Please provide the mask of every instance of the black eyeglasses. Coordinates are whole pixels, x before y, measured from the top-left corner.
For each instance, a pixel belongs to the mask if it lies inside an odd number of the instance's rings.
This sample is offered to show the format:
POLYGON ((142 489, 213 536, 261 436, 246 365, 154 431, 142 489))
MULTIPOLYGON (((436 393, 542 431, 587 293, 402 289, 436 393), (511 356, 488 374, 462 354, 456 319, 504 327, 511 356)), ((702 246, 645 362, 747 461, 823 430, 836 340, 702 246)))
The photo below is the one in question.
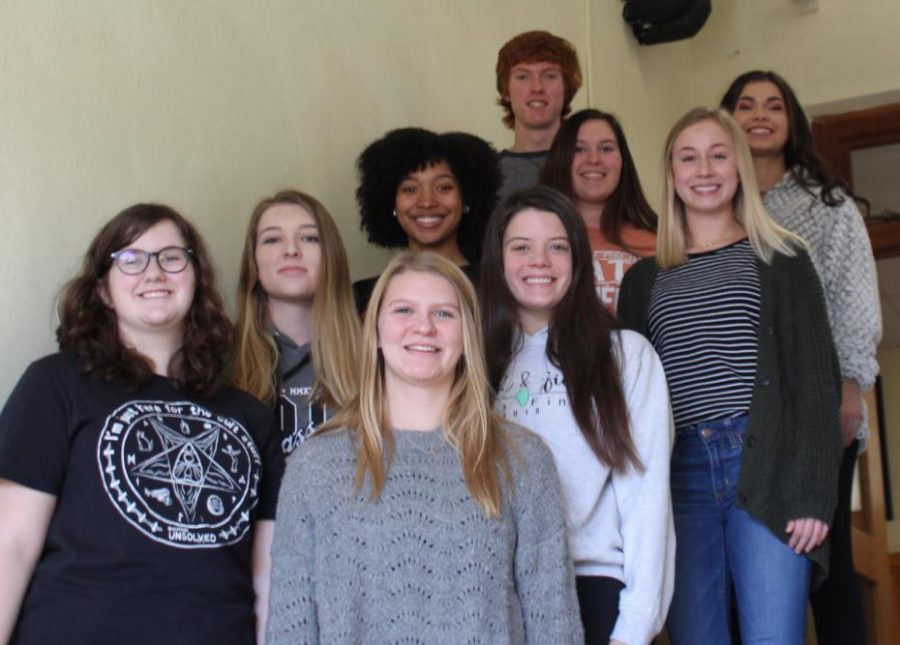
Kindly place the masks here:
POLYGON ((194 250, 175 246, 170 246, 155 252, 149 252, 137 249, 126 248, 115 252, 110 255, 118 269, 123 273, 129 275, 137 275, 143 273, 149 265, 151 258, 155 258, 160 269, 167 273, 179 273, 186 269, 194 250))

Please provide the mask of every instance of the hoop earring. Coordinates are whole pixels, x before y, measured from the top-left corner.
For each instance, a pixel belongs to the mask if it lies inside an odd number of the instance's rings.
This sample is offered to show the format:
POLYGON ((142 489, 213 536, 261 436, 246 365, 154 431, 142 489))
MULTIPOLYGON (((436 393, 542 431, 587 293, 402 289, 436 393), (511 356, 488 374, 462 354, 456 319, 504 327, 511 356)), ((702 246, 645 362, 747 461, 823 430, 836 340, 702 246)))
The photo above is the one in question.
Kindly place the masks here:
POLYGON ((392 215, 396 220, 397 216, 397 212, 395 207, 392 212, 392 215))

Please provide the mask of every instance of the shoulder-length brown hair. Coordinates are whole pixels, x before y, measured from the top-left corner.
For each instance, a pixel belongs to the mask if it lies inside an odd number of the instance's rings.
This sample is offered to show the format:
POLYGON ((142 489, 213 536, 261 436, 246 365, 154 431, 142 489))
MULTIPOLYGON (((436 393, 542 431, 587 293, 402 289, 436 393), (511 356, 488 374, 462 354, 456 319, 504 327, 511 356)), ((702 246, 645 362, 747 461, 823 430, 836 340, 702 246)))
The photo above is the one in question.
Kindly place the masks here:
POLYGON ((614 133, 622 161, 620 177, 618 184, 604 206, 600 227, 605 237, 614 243, 623 246, 621 231, 623 224, 628 223, 638 228, 656 232, 659 219, 647 201, 622 127, 615 115, 595 109, 586 109, 577 112, 563 122, 555 137, 542 171, 540 183, 555 189, 574 201, 575 197, 572 182, 572 164, 580 128, 587 121, 598 120, 607 123, 614 133))
POLYGON ((503 239, 510 222, 521 210, 532 209, 549 212, 557 216, 566 230, 572 257, 572 276, 570 286, 553 313, 546 350, 548 359, 562 371, 573 415, 585 439, 598 458, 614 470, 624 471, 628 465, 642 466, 631 436, 628 410, 621 380, 620 365, 611 333, 619 326, 597 296, 594 286, 591 254, 586 227, 570 200, 560 193, 547 187, 539 186, 514 193, 499 208, 489 222, 482 261, 479 293, 484 319, 486 354, 491 385, 496 392, 515 352, 520 348, 522 331, 516 302, 505 279, 503 247, 503 239))
POLYGON ((347 255, 338 228, 324 205, 312 196, 295 190, 282 190, 273 196, 260 201, 252 213, 246 234, 238 287, 238 303, 239 313, 233 382, 236 386, 249 392, 259 399, 271 404, 275 401, 278 379, 278 348, 269 330, 268 298, 259 279, 256 257, 257 233, 261 217, 271 207, 278 204, 291 204, 299 206, 311 214, 317 225, 321 248, 321 264, 313 304, 313 333, 310 345, 316 379, 313 391, 314 400, 339 407, 355 396, 358 377, 359 320, 353 300, 347 255))
POLYGON ((172 208, 161 204, 141 203, 122 210, 98 232, 85 255, 81 270, 60 292, 58 310, 60 322, 56 332, 60 350, 77 353, 79 369, 92 377, 104 381, 117 381, 134 388, 151 380, 154 371, 150 361, 137 350, 124 344, 120 338, 116 313, 102 301, 99 288, 113 266, 112 253, 126 247, 155 225, 168 221, 174 224, 192 252, 191 262, 196 275, 194 295, 185 319, 182 346, 174 356, 167 370, 180 388, 192 395, 205 396, 213 394, 224 381, 227 358, 232 344, 232 326, 226 314, 217 288, 215 274, 204 243, 194 226, 172 208))
POLYGON ((499 516, 502 508, 500 481, 502 475, 507 486, 511 480, 505 435, 491 407, 490 391, 484 359, 480 317, 474 288, 459 268, 446 258, 429 251, 414 252, 408 251, 391 260, 375 285, 363 329, 360 388, 358 397, 326 424, 321 431, 342 427, 354 428, 360 438, 355 485, 359 491, 368 475, 371 482, 371 499, 377 500, 384 486, 395 446, 384 389, 384 359, 378 343, 378 318, 387 288, 394 276, 407 272, 426 272, 442 277, 452 285, 458 297, 461 316, 463 348, 443 417, 442 430, 445 439, 459 454, 464 476, 469 493, 489 517, 499 516))

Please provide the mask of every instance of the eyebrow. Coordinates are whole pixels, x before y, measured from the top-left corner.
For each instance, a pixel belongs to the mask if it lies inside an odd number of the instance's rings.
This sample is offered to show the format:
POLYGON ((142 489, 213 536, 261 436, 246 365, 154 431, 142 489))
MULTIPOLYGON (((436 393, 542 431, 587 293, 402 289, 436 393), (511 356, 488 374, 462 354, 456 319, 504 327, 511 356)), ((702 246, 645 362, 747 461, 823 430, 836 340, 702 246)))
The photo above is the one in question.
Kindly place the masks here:
MULTIPOLYGON (((281 226, 269 226, 259 231, 259 234, 262 234, 271 231, 281 232, 285 228, 281 226)), ((313 229, 318 230, 318 224, 303 224, 296 228, 301 229, 313 229)))
MULTIPOLYGON (((618 145, 617 139, 613 138, 604 138, 599 141, 599 143, 612 143, 618 145)), ((586 144, 589 143, 586 139, 580 139, 576 138, 576 143, 582 143, 586 144)))
MULTIPOLYGON (((515 241, 534 241, 534 238, 522 236, 515 236, 517 237, 512 237, 505 243, 508 244, 515 241)), ((570 240, 567 235, 563 235, 561 236, 556 236, 551 238, 547 241, 556 241, 563 240, 567 242, 570 240)))
MULTIPOLYGON (((385 305, 392 306, 399 304, 422 305, 422 303, 418 300, 400 297, 402 298, 396 298, 385 302, 385 305)), ((461 309, 458 304, 449 302, 447 303, 429 303, 424 306, 429 307, 442 307, 451 308, 459 311, 461 309)))
MULTIPOLYGON (((785 101, 781 96, 775 95, 766 96, 762 103, 767 103, 771 101, 777 101, 782 103, 785 101)), ((752 96, 748 95, 742 95, 738 97, 738 101, 745 101, 756 102, 756 98, 752 96)))

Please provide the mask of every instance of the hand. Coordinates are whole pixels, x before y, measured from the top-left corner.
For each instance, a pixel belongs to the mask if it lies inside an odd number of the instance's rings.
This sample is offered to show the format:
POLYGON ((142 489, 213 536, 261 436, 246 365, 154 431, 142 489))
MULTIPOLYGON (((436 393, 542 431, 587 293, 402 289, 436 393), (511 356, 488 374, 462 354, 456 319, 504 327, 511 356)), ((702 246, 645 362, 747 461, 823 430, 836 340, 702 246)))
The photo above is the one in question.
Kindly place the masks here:
POLYGON ((829 526, 822 521, 814 518, 801 518, 789 520, 785 532, 791 535, 789 542, 789 546, 799 555, 807 554, 822 544, 828 535, 829 530, 829 526))
POLYGON ((862 420, 862 392, 858 383, 852 379, 843 379, 842 384, 842 396, 840 412, 841 420, 841 430, 843 447, 847 447, 855 439, 862 420))

